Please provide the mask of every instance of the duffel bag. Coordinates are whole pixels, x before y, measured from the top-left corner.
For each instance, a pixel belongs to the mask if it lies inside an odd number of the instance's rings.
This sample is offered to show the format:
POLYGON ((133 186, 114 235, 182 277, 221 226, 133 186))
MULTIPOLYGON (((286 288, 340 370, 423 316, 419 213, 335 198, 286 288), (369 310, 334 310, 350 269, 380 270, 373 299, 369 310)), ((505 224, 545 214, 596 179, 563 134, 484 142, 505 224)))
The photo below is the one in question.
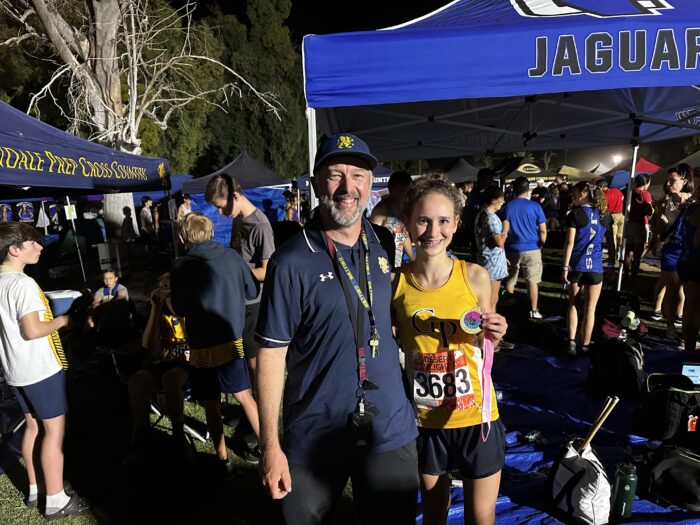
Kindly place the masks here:
POLYGON ((675 505, 690 511, 700 512, 700 455, 684 448, 669 444, 661 445, 655 455, 650 466, 650 493, 663 503, 675 505))
POLYGON ((696 390, 690 378, 681 374, 674 374, 652 373, 647 377, 643 395, 642 406, 636 417, 636 424, 638 433, 651 439, 669 441, 673 443, 700 453, 700 426, 697 421, 700 416, 700 391, 696 390))

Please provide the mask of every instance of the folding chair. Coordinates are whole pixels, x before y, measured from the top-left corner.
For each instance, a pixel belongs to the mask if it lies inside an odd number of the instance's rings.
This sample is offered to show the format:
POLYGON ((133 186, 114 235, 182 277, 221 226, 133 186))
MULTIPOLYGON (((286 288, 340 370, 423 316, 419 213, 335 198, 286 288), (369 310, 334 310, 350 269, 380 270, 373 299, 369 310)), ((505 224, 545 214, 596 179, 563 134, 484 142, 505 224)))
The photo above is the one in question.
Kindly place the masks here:
MULTIPOLYGON (((134 355, 134 346, 138 343, 138 350, 142 349, 139 342, 134 342, 134 345, 124 345, 128 348, 122 347, 115 349, 100 347, 99 349, 110 353, 114 366, 116 374, 122 384, 128 385, 130 375, 125 373, 119 363, 119 358, 125 356, 134 355)), ((155 399, 149 400, 150 408, 151 412, 156 416, 156 420, 150 424, 152 427, 166 428, 159 425, 165 416, 163 408, 165 404, 165 392, 161 389, 156 392, 155 399)), ((194 440, 200 441, 201 443, 205 443, 209 437, 208 431, 203 435, 199 432, 187 424, 183 424, 183 430, 190 444, 194 447, 194 440)), ((188 389, 187 384, 185 389, 188 389)), ((187 395, 185 399, 187 402, 187 395)))

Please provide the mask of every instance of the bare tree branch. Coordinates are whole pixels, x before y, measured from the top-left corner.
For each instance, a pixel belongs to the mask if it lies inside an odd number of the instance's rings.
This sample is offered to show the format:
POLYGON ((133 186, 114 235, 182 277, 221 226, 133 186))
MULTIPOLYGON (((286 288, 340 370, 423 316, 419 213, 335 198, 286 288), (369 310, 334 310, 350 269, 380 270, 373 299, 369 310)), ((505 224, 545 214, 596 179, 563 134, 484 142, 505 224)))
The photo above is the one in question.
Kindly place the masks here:
POLYGON ((32 96, 29 111, 37 111, 37 103, 48 96, 64 112, 53 91, 59 85, 67 91, 65 97, 72 114, 66 115, 72 132, 88 130, 90 138, 136 153, 142 151, 139 133, 144 117, 162 129, 166 129, 170 118, 192 102, 200 101, 226 111, 232 97, 252 96, 279 119, 284 109, 273 93, 260 91, 235 70, 208 54, 205 34, 193 25, 194 1, 189 0, 181 8, 151 8, 148 0, 86 0, 85 26, 72 27, 61 14, 61 0, 0 0, 0 10, 20 27, 18 34, 0 45, 17 45, 35 37, 50 43, 62 62, 42 89, 32 96), (203 82, 202 69, 207 64, 233 79, 214 87, 203 82), (35 14, 43 26, 39 31, 29 23, 35 14), (126 82, 126 103, 122 104, 121 82, 126 82), (179 43, 173 51, 173 42, 179 43))

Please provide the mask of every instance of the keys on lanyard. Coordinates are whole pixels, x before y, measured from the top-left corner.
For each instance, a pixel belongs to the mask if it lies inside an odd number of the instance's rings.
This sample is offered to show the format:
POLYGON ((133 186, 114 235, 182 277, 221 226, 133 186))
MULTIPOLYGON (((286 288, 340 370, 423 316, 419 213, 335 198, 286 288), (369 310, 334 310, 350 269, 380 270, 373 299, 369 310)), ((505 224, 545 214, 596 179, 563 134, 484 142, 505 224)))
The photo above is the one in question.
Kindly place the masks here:
POLYGON ((372 327, 370 335, 369 345, 371 350, 371 356, 373 359, 377 357, 379 345, 379 335, 378 331, 376 327, 372 327))

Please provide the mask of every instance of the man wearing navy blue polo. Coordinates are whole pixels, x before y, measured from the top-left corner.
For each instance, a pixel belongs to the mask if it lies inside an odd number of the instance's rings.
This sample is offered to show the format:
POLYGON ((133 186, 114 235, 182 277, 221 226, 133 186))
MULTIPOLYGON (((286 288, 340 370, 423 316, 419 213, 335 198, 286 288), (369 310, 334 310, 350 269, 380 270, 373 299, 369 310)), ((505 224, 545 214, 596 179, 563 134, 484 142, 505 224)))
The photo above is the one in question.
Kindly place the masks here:
POLYGON ((396 342, 392 336, 390 312, 392 262, 364 214, 377 161, 363 141, 349 133, 329 137, 317 152, 312 182, 321 204, 302 232, 282 246, 270 259, 255 339, 261 344, 258 356, 258 401, 260 409, 263 482, 273 499, 280 499, 286 524, 325 524, 350 477, 360 521, 364 524, 415 524, 416 497, 419 484, 415 440, 417 434, 414 412, 404 389, 396 342), (278 429, 279 405, 284 389, 283 430, 278 429), (285 363, 288 374, 285 384, 285 363))

